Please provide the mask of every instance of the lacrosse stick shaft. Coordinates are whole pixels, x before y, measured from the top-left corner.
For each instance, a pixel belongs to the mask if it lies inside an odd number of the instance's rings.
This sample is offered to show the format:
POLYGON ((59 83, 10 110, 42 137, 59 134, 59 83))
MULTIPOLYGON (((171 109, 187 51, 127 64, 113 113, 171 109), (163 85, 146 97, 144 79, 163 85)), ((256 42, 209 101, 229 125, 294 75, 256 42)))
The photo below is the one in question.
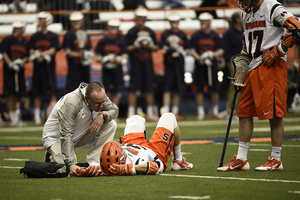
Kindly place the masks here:
POLYGON ((211 88, 212 87, 212 83, 213 85, 212 80, 212 65, 207 65, 208 80, 208 84, 211 88))
POLYGON ((19 92, 19 83, 18 76, 18 72, 16 72, 14 73, 15 85, 15 91, 16 93, 19 92))
POLYGON ((236 97, 238 92, 237 91, 236 89, 235 91, 232 104, 230 115, 227 128, 226 134, 224 142, 223 149, 220 162, 219 167, 222 167, 223 166, 223 162, 226 150, 228 138, 231 125, 232 118, 235 105, 236 97))

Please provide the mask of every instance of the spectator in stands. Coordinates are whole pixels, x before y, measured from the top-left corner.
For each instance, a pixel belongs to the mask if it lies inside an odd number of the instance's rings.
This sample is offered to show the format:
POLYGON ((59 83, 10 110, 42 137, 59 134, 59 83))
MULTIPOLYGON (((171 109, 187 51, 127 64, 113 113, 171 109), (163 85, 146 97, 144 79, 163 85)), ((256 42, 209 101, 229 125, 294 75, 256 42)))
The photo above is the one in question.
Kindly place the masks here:
POLYGON ((35 124, 42 124, 41 117, 42 97, 44 96, 49 97, 55 97, 56 88, 55 65, 55 56, 56 52, 59 47, 59 43, 57 34, 51 31, 49 31, 47 27, 53 22, 53 16, 48 12, 39 12, 38 17, 37 32, 32 35, 29 42, 29 51, 30 55, 29 60, 34 62, 34 68, 32 80, 32 85, 31 92, 34 97, 34 118, 35 124))
POLYGON ((145 23, 147 19, 147 11, 144 7, 140 7, 135 10, 135 21, 136 25, 128 31, 125 40, 127 43, 127 48, 129 55, 131 67, 130 72, 131 79, 130 80, 130 91, 129 98, 128 117, 129 117, 135 114, 136 98, 136 94, 137 90, 144 92, 146 92, 147 114, 147 119, 150 121, 157 121, 158 117, 154 115, 153 109, 154 99, 153 91, 154 87, 154 76, 152 58, 152 53, 158 49, 156 36, 153 30, 145 26, 145 23))
POLYGON ((90 83, 90 67, 94 53, 91 44, 90 38, 86 30, 82 30, 84 15, 79 11, 75 11, 71 13, 69 18, 71 23, 71 29, 65 35, 63 41, 62 48, 65 49, 65 53, 67 58, 68 66, 67 82, 66 87, 68 92, 69 92, 77 88, 80 83, 83 82, 90 83))
POLYGON ((115 105, 119 106, 119 93, 124 89, 123 72, 123 66, 126 71, 127 65, 127 57, 125 44, 123 38, 120 34, 119 28, 120 24, 120 20, 115 18, 110 19, 107 24, 108 26, 108 32, 106 36, 99 41, 95 50, 98 55, 97 60, 102 63, 102 82, 106 89, 107 94, 112 101, 113 101, 115 105))
POLYGON ((182 2, 181 0, 163 0, 163 8, 184 8, 185 6, 182 2))
POLYGON ((191 41, 191 45, 192 49, 190 53, 195 59, 195 84, 197 89, 196 94, 196 100, 198 108, 198 119, 203 120, 205 116, 204 106, 203 105, 204 99, 204 95, 203 93, 205 84, 208 84, 209 88, 211 92, 211 96, 213 107, 213 114, 215 118, 220 119, 218 104, 219 100, 219 92, 218 94, 219 86, 219 82, 217 77, 218 69, 217 59, 222 59, 224 52, 222 45, 222 41, 217 32, 211 29, 211 21, 213 20, 213 16, 210 13, 206 12, 200 15, 199 18, 201 24, 201 28, 192 35, 191 41))
POLYGON ((24 64, 27 60, 28 52, 27 45, 28 41, 23 35, 25 28, 26 24, 22 21, 18 20, 12 24, 13 29, 12 34, 5 37, 2 41, 0 45, 0 51, 3 55, 4 63, 4 70, 3 68, 4 76, 4 95, 6 98, 6 103, 10 119, 10 126, 21 126, 25 125, 21 119, 20 105, 21 97, 23 96, 26 89, 25 83, 24 72, 24 64))
POLYGON ((25 0, 12 0, 11 3, 8 4, 8 12, 25 12, 26 10, 27 1, 25 0))
MULTIPOLYGON (((231 108, 234 91, 234 88, 231 82, 233 82, 231 80, 226 77, 233 77, 234 75, 234 70, 232 66, 230 65, 230 61, 232 57, 240 53, 242 48, 243 30, 243 28, 241 16, 240 12, 235 12, 231 17, 231 25, 228 29, 223 35, 224 53, 225 51, 224 56, 226 64, 226 66, 224 69, 224 77, 223 81, 227 85, 225 85, 224 89, 228 91, 228 95, 227 97, 228 103, 227 107, 230 109, 231 108)), ((236 115, 238 103, 234 104, 236 106, 234 110, 234 115, 236 115)), ((238 93, 236 100, 236 102, 240 102, 239 101, 240 93, 238 93)))
POLYGON ((171 98, 172 96, 172 111, 175 116, 177 121, 181 121, 182 117, 179 114, 179 104, 182 91, 184 84, 184 58, 186 54, 186 50, 188 47, 188 40, 187 36, 183 31, 179 29, 180 15, 176 11, 172 11, 168 17, 168 20, 170 24, 171 29, 164 30, 161 36, 161 44, 162 52, 164 55, 165 77, 165 90, 163 96, 163 107, 162 114, 170 111, 169 106, 170 108, 171 98))

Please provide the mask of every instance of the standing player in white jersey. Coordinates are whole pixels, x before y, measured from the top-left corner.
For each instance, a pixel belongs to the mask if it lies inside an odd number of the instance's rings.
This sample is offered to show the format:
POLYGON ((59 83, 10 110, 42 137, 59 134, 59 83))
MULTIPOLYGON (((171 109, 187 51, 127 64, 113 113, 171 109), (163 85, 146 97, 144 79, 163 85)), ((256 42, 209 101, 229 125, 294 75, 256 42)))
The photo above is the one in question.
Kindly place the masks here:
POLYGON ((239 143, 238 154, 234 156, 230 163, 217 169, 219 171, 250 171, 250 166, 247 157, 250 142, 253 132, 253 117, 258 117, 259 120, 263 120, 268 119, 270 123, 272 146, 272 151, 267 163, 254 169, 258 171, 283 170, 281 158, 281 148, 284 129, 284 124, 282 118, 286 117, 287 105, 287 70, 286 55, 288 51, 300 38, 300 23, 297 18, 285 9, 285 7, 275 0, 236 0, 237 3, 244 12, 242 14, 244 34, 242 53, 249 55, 252 59, 249 65, 250 69, 245 81, 246 86, 242 88, 237 114, 239 118, 239 143))
MULTIPOLYGON (((121 144, 117 142, 107 142, 104 146, 100 158, 100 165, 104 175, 134 175, 138 174, 153 175, 161 174, 163 172, 167 169, 168 165, 167 161, 173 150, 173 157, 171 168, 172 171, 188 170, 193 168, 193 164, 186 162, 181 154, 180 135, 180 131, 174 113, 165 113, 160 118, 156 128, 148 143, 145 137, 145 119, 137 115, 132 116, 126 120, 126 126, 124 132, 124 136, 120 137, 121 144)), ((100 175, 100 171, 99 167, 90 166, 89 168, 78 170, 77 173, 81 176, 95 176, 100 175)))

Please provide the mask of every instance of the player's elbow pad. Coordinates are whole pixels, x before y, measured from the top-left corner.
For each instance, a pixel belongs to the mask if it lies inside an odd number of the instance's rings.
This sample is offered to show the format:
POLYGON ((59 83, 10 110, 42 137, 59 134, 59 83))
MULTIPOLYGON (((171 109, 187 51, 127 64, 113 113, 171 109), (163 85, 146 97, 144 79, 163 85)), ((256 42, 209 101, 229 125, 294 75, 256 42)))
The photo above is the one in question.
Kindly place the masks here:
POLYGON ((162 173, 164 168, 162 163, 158 161, 153 161, 155 162, 147 162, 147 169, 146 174, 149 175, 158 175, 162 173))

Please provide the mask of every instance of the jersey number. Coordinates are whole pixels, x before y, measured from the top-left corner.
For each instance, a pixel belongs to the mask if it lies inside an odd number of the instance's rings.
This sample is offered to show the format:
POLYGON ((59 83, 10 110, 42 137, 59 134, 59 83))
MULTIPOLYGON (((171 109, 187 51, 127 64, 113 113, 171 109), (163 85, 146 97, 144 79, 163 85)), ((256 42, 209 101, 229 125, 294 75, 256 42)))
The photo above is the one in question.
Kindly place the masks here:
POLYGON ((258 31, 249 32, 248 36, 249 46, 248 52, 249 54, 251 53, 252 55, 252 58, 256 58, 260 56, 263 53, 259 50, 261 49, 261 45, 263 40, 264 31, 262 30, 256 30, 258 31), (256 40, 256 44, 255 51, 253 54, 250 52, 252 52, 252 44, 254 40, 256 40))

